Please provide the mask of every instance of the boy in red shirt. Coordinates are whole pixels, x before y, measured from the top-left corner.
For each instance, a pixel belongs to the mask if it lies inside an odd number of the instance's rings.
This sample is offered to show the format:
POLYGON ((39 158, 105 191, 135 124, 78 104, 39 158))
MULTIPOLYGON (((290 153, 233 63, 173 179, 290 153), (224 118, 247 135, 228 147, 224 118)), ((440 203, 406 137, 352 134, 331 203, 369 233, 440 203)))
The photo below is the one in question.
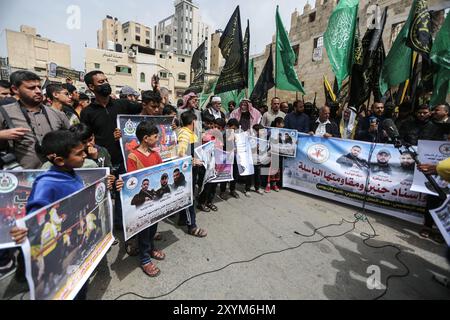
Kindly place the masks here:
MULTIPOLYGON (((159 132, 157 127, 148 122, 144 121, 137 126, 136 135, 140 143, 139 147, 132 151, 129 155, 127 161, 127 168, 129 173, 135 171, 161 164, 162 160, 158 152, 151 150, 157 145, 159 132)), ((150 277, 155 277, 160 274, 160 270, 152 263, 151 259, 160 260, 165 260, 165 254, 161 251, 156 249, 154 243, 154 238, 157 232, 158 223, 138 233, 137 239, 138 241, 139 254, 142 270, 150 277)))

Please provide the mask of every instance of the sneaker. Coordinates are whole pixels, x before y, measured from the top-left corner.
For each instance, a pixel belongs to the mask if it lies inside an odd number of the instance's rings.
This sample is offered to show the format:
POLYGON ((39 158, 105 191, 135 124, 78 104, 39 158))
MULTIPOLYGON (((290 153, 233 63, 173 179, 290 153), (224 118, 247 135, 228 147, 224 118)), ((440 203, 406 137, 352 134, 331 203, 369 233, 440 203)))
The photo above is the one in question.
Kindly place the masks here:
POLYGON ((9 263, 4 266, 0 267, 0 280, 1 280, 8 277, 9 276, 16 270, 16 266, 14 260, 11 259, 9 263))
POLYGON ((231 197, 238 199, 240 198, 237 192, 235 191, 231 191, 230 194, 231 197))
POLYGON ((244 191, 244 195, 248 198, 252 197, 251 196, 249 191, 244 191))
POLYGON ((227 194, 225 193, 227 192, 222 192, 218 195, 219 199, 220 199, 224 201, 227 201, 229 198, 227 194))
POLYGON ((265 189, 265 193, 270 193, 271 192, 271 188, 269 184, 265 189))
POLYGON ((260 195, 263 195, 264 193, 262 190, 258 189, 254 191, 260 195))
POLYGON ((279 187, 275 185, 273 188, 273 189, 275 192, 279 192, 280 191, 279 187))

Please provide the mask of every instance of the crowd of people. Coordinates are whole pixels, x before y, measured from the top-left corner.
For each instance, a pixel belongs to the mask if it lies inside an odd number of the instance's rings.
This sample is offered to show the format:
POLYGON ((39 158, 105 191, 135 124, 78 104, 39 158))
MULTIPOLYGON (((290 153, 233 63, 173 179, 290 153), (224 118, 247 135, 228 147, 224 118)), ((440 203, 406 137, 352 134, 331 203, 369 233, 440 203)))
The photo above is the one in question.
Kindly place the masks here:
MULTIPOLYGON (((173 128, 178 137, 178 156, 193 156, 193 186, 198 192, 195 205, 178 214, 178 225, 187 227, 187 234, 200 238, 207 237, 207 231, 197 225, 196 211, 213 212, 219 210, 214 201, 219 186, 218 197, 225 201, 240 197, 236 187, 241 182, 244 186, 243 197, 252 197, 252 190, 258 196, 280 190, 282 177, 281 170, 282 158, 276 167, 266 163, 254 163, 254 174, 250 176, 240 176, 236 160, 233 166, 234 181, 219 184, 209 183, 202 187, 205 171, 204 164, 194 157, 194 146, 214 140, 217 147, 234 152, 232 132, 246 132, 258 138, 267 127, 292 129, 302 133, 328 138, 339 138, 381 143, 394 143, 384 124, 390 118, 398 128, 398 139, 406 144, 417 145, 418 140, 447 140, 449 136, 449 106, 447 102, 432 109, 425 103, 413 109, 411 102, 404 102, 398 107, 377 100, 370 108, 355 109, 351 107, 328 105, 317 108, 311 104, 296 100, 291 104, 276 97, 270 100, 270 108, 264 105, 253 105, 250 100, 230 101, 226 109, 219 96, 212 97, 205 110, 200 110, 198 94, 189 91, 174 107, 171 103, 168 89, 160 88, 155 76, 152 83, 154 90, 139 93, 130 87, 124 87, 119 97, 114 96, 106 75, 100 71, 94 71, 85 75, 85 84, 94 97, 81 93, 70 83, 49 85, 43 91, 39 76, 29 71, 17 71, 12 74, 10 82, 0 81, 0 137, 1 163, 4 169, 49 169, 34 187, 27 206, 27 215, 84 188, 73 169, 109 167, 112 174, 109 178, 109 186, 114 198, 114 225, 117 230, 122 230, 122 208, 119 194, 124 183, 118 177, 126 172, 119 141, 123 133, 117 126, 117 115, 174 116, 173 128), (217 134, 223 138, 219 143, 216 138, 217 134), (269 168, 268 172, 260 169, 269 168)), ((160 237, 155 224, 124 244, 128 254, 139 257, 140 264, 145 274, 153 278, 160 274, 160 270, 153 261, 166 259, 165 253, 157 249, 155 243, 160 237)), ((127 158, 128 172, 154 166, 162 163, 160 155, 153 149, 158 140, 158 129, 146 121, 137 126, 136 135, 140 144, 127 158)), ((0 250, 0 272, 4 274, 15 268, 14 250, 0 250)), ((27 236, 27 229, 12 228, 11 237, 19 245, 27 236)), ((433 219, 427 214, 426 227, 420 234, 428 238, 431 234, 433 219)), ((436 208, 442 203, 438 198, 429 196, 428 209, 436 208)), ((16 275, 20 279, 24 276, 23 263, 18 255, 16 275)), ((80 294, 81 299, 87 289, 86 285, 80 294)))

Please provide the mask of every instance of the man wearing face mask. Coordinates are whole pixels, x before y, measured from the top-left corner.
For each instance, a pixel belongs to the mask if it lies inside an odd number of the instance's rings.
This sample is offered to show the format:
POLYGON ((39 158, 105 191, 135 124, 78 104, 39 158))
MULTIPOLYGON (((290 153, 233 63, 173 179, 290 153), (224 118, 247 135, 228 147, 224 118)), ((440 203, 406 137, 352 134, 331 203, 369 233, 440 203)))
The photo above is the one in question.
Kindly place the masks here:
MULTIPOLYGON (((125 168, 119 141, 122 135, 121 131, 117 126, 117 115, 136 115, 141 113, 143 106, 128 100, 116 99, 111 99, 112 89, 105 74, 101 71, 92 71, 85 75, 85 82, 90 91, 94 92, 95 100, 81 112, 81 122, 90 127, 94 134, 96 143, 100 146, 106 148, 111 156, 111 160, 114 170, 114 174, 117 175, 125 173, 125 168)), ((117 193, 114 222, 116 228, 120 228, 121 220, 121 207, 120 198, 117 193)))

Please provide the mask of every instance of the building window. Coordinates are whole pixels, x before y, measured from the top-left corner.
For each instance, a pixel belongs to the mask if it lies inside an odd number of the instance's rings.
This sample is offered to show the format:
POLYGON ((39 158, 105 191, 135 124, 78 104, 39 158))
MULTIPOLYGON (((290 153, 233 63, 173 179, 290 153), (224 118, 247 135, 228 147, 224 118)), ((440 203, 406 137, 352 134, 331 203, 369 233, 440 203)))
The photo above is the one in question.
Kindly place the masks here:
POLYGON ((141 31, 140 27, 135 26, 137 27, 135 29, 136 33, 140 33, 141 31))
POLYGON ((147 82, 146 81, 145 73, 141 73, 140 76, 140 81, 143 83, 147 82))
POLYGON ((323 36, 321 36, 319 37, 314 39, 314 48, 319 48, 323 47, 323 36))
POLYGON ((160 54, 160 58, 162 59, 166 59, 166 56, 164 54, 160 54))
POLYGON ((135 39, 136 41, 140 42, 141 38, 140 36, 136 36, 135 39))
POLYGON ((314 12, 310 14, 309 17, 309 21, 310 23, 315 21, 316 17, 316 12, 314 12))
POLYGON ((298 65, 299 51, 300 47, 298 43, 296 46, 295 44, 292 48, 296 56, 295 63, 294 65, 296 66, 298 65))
POLYGON ((186 74, 182 73, 178 74, 178 81, 186 81, 186 74))
POLYGON ((161 71, 160 74, 160 78, 163 79, 167 79, 168 77, 168 76, 167 72, 161 71))
POLYGON ((178 61, 179 62, 183 62, 184 63, 185 62, 185 58, 180 58, 179 56, 178 61))
POLYGON ((314 45, 312 61, 320 61, 322 60, 323 48, 323 36, 321 36, 314 39, 314 45))
POLYGON ((95 63, 94 66, 95 69, 100 69, 100 64, 99 63, 95 63))
POLYGON ((146 44, 149 45, 150 45, 150 40, 148 39, 146 39, 146 44))
POLYGON ((132 73, 132 69, 130 67, 124 66, 116 66, 116 73, 125 74, 130 74, 132 73))
POLYGON ((127 27, 125 30, 124 28, 124 33, 128 33, 129 29, 127 27))
POLYGON ((146 37, 150 37, 150 31, 146 31, 146 37))

